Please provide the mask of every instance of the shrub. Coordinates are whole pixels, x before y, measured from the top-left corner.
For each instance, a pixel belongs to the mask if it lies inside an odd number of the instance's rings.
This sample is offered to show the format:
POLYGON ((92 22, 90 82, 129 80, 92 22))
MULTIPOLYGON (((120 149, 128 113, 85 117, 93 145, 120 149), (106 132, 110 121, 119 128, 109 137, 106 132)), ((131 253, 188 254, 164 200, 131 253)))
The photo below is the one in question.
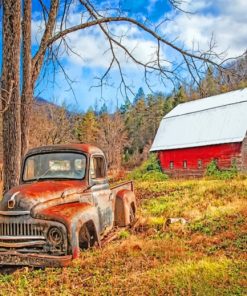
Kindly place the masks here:
POLYGON ((215 160, 213 160, 207 167, 206 175, 209 176, 214 176, 218 174, 219 172, 219 170, 217 164, 215 160))
POLYGON ((127 239, 130 235, 129 231, 127 230, 122 230, 118 235, 119 239, 127 239))
POLYGON ((168 179, 168 176, 162 172, 160 165, 155 154, 150 154, 149 158, 139 167, 135 169, 130 173, 128 177, 131 179, 137 180, 148 181, 163 181, 168 179))
POLYGON ((235 162, 229 170, 221 170, 219 169, 215 160, 213 160, 208 166, 206 172, 206 176, 222 180, 227 180, 232 179, 237 176, 238 172, 235 162))

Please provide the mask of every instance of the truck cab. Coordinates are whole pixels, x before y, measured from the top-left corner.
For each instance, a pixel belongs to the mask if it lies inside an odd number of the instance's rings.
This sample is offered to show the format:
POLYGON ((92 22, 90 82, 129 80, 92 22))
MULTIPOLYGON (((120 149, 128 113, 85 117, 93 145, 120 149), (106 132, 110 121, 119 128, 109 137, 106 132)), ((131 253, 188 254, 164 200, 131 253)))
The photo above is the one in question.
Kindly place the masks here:
POLYGON ((6 193, 0 203, 0 265, 67 266, 73 258, 78 258, 81 249, 89 247, 96 244, 100 247, 102 238, 115 226, 122 227, 129 225, 133 221, 136 211, 136 201, 132 181, 110 188, 107 177, 107 167, 104 153, 97 147, 86 144, 73 144, 38 147, 29 151, 23 160, 20 184, 6 193))

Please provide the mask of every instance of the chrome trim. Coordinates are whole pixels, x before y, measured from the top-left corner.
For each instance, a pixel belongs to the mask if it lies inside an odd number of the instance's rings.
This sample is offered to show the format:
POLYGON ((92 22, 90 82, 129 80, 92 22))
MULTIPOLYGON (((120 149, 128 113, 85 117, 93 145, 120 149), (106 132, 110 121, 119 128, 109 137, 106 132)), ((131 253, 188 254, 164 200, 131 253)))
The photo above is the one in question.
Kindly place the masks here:
POLYGON ((15 243, 9 242, 0 242, 0 247, 7 247, 5 248, 11 247, 18 248, 31 246, 42 245, 46 244, 46 242, 44 241, 31 241, 29 242, 19 242, 15 243))
POLYGON ((9 216, 14 216, 29 215, 30 213, 30 211, 0 211, 0 215, 9 216))
POLYGON ((45 240, 45 236, 0 236, 0 241, 3 240, 34 240, 41 239, 45 240))
POLYGON ((18 237, 19 236, 30 236, 28 237, 35 236, 44 236, 44 231, 42 225, 37 224, 27 221, 19 221, 15 222, 16 220, 12 222, 13 221, 5 221, 8 220, 9 219, 4 219, 6 220, 0 223, 0 236, 18 237))

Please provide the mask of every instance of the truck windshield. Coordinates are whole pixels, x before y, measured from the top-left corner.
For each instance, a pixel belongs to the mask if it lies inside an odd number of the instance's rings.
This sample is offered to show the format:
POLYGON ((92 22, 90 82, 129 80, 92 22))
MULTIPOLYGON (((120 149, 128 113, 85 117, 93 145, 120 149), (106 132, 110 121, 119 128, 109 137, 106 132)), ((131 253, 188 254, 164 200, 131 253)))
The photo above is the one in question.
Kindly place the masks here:
POLYGON ((86 155, 82 154, 70 152, 57 152, 55 153, 45 153, 33 155, 28 157, 25 162, 24 166, 23 175, 23 181, 31 181, 43 179, 75 179, 77 180, 84 179, 86 171, 86 155))

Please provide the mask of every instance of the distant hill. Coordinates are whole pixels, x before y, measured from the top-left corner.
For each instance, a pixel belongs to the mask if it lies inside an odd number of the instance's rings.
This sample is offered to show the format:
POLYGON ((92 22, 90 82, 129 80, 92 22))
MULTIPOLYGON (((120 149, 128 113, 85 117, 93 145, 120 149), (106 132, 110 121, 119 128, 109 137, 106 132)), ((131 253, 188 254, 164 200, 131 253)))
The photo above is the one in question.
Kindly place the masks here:
POLYGON ((59 106, 41 97, 35 97, 34 100, 34 104, 41 105, 48 105, 55 106, 59 107, 59 106))
MULTIPOLYGON (((47 114, 49 117, 51 113, 51 110, 62 110, 65 108, 57 104, 49 101, 41 97, 35 97, 34 100, 34 106, 33 106, 35 110, 40 110, 38 111, 48 113, 47 114), (42 111, 41 110, 42 108, 42 111)), ((69 110, 65 107, 68 118, 82 113, 79 112, 77 112, 71 111, 69 110)))

